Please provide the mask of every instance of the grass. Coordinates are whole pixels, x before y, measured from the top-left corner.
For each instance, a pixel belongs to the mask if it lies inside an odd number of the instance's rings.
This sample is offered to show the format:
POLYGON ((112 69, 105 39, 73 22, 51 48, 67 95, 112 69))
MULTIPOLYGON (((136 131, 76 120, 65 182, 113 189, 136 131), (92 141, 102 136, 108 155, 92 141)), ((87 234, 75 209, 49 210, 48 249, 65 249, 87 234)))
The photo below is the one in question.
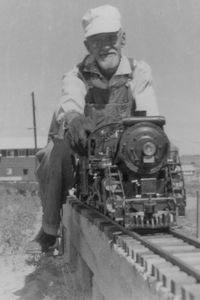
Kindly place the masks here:
POLYGON ((16 254, 23 253, 24 247, 34 232, 34 225, 35 223, 41 208, 40 204, 40 200, 36 192, 36 187, 33 194, 33 186, 26 184, 26 186, 19 186, 15 184, 11 185, 11 184, 2 185, 1 183, 0 188, 0 254, 16 254))

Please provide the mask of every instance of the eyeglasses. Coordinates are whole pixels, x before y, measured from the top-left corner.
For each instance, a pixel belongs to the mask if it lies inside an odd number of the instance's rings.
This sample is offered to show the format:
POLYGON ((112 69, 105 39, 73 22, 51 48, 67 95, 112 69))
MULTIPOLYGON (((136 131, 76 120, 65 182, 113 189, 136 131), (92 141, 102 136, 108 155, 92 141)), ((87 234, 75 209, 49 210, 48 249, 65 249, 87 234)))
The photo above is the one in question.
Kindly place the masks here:
POLYGON ((92 36, 87 38, 86 41, 85 41, 90 48, 98 48, 105 44, 112 45, 116 44, 116 43, 120 37, 121 39, 122 33, 121 31, 117 31, 119 32, 111 33, 104 33, 92 36))

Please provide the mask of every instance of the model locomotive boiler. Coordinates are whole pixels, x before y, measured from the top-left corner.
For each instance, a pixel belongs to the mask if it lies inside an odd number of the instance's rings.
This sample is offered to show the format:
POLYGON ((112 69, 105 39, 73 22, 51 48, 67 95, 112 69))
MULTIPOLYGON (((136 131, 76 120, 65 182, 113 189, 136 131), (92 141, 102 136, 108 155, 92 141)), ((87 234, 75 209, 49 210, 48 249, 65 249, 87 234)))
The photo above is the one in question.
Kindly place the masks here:
POLYGON ((176 224, 177 215, 180 214, 184 215, 185 207, 185 192, 184 183, 178 151, 171 149, 170 142, 164 130, 165 118, 160 116, 158 117, 134 117, 126 118, 121 121, 107 124, 97 129, 89 135, 88 146, 88 156, 84 157, 79 160, 79 177, 77 185, 77 191, 81 200, 94 207, 117 222, 129 229, 152 228, 165 228, 176 224))

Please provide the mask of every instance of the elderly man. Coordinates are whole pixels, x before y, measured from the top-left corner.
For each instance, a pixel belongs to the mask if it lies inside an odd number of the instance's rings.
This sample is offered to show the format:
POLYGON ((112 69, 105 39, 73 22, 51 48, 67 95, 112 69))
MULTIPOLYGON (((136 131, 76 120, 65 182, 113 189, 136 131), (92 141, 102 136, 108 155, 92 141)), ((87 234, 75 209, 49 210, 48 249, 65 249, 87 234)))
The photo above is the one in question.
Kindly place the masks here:
POLYGON ((120 14, 117 8, 109 5, 105 5, 89 10, 84 16, 82 22, 85 38, 84 43, 89 54, 71 71, 63 76, 62 96, 58 106, 54 113, 49 132, 48 144, 43 150, 38 153, 38 158, 40 162, 37 173, 43 210, 43 214, 42 227, 35 240, 30 243, 29 248, 46 251, 55 244, 60 221, 60 209, 64 198, 67 192, 74 184, 74 153, 83 154, 86 144, 88 133, 94 128, 100 124, 132 115, 138 110, 146 111, 146 115, 158 115, 158 110, 154 93, 152 86, 152 80, 150 67, 146 63, 128 58, 122 54, 122 49, 125 44, 126 38, 125 33, 122 28, 120 14), (64 134, 63 127, 63 123, 67 124, 67 129, 64 134))

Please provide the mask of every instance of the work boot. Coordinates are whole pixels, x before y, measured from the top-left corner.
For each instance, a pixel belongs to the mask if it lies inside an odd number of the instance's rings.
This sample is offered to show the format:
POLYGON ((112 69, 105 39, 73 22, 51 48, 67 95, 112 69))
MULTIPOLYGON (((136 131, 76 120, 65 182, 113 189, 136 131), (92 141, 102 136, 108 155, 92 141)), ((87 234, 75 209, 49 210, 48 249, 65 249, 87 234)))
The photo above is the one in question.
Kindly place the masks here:
POLYGON ((28 244, 26 248, 26 253, 41 253, 46 252, 52 248, 53 250, 53 247, 56 243, 56 238, 58 237, 45 233, 42 227, 39 232, 35 238, 31 241, 28 244))

